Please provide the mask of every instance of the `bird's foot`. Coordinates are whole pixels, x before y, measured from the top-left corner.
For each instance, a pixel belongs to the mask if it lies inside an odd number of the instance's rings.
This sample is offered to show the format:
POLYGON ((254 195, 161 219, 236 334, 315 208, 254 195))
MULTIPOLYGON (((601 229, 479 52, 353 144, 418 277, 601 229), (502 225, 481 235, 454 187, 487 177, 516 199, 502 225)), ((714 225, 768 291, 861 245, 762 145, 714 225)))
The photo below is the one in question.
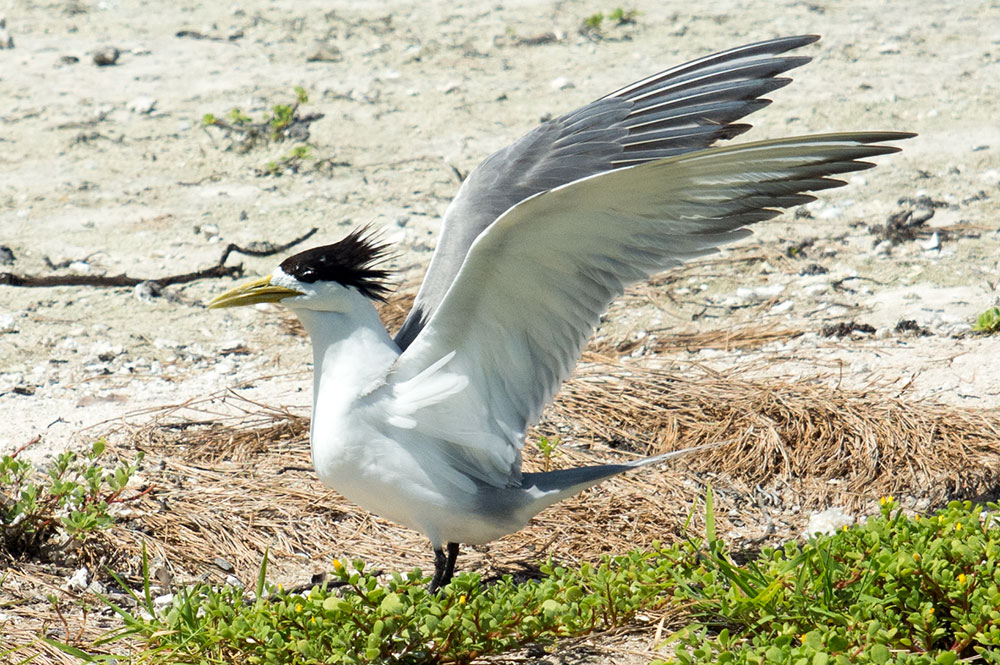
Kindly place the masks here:
POLYGON ((429 593, 435 593, 451 582, 454 574, 455 566, 459 548, 457 543, 447 543, 447 556, 442 548, 437 548, 434 550, 435 558, 435 571, 428 589, 429 593))

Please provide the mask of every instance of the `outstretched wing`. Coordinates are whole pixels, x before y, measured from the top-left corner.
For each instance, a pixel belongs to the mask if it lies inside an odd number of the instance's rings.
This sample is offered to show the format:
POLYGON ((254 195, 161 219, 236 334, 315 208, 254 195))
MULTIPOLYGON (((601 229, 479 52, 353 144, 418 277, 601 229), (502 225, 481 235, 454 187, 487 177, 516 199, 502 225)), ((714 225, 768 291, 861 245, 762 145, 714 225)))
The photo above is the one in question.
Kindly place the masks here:
POLYGON ((526 427, 534 422, 578 361, 585 343, 609 304, 628 284, 712 251, 719 245, 751 234, 745 226, 774 217, 779 211, 814 199, 806 193, 845 184, 829 176, 873 167, 862 159, 899 150, 876 142, 906 139, 912 134, 883 132, 821 135, 774 140, 706 150, 592 176, 531 197, 508 210, 474 242, 450 290, 419 336, 402 354, 389 381, 398 388, 400 409, 412 404, 410 426, 433 437, 467 474, 498 487, 518 483, 520 471, 520 449, 526 427), (414 377, 429 369, 459 388, 449 392, 446 400, 408 397, 421 392, 414 377))
POLYGON ((561 117, 545 123, 508 147, 493 154, 470 174, 445 214, 438 244, 414 305, 394 341, 405 350, 443 298, 476 237, 510 207, 533 195, 598 173, 707 148, 718 140, 731 138, 751 128, 749 124, 732 124, 737 120, 771 103, 761 97, 790 83, 791 79, 775 77, 810 61, 808 57, 778 57, 783 53, 816 41, 820 37, 809 35, 763 41, 714 54, 645 78, 561 117))

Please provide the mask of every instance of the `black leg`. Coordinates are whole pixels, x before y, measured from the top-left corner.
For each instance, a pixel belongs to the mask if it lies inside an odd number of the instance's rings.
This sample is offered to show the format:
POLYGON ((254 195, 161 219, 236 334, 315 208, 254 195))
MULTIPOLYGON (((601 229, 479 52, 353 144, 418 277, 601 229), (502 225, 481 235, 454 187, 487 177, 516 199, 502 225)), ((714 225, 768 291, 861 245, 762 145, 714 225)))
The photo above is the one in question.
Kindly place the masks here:
POLYGON ((445 554, 441 548, 434 549, 435 561, 435 571, 431 582, 428 588, 429 593, 435 593, 442 586, 448 582, 446 581, 442 582, 445 575, 447 564, 445 554))
POLYGON ((447 557, 442 549, 434 549, 435 561, 435 572, 428 589, 432 594, 447 585, 452 580, 454 573, 456 560, 459 552, 459 547, 457 543, 447 543, 447 557))
POLYGON ((455 565, 459 551, 459 547, 458 543, 448 543, 447 560, 443 579, 441 584, 443 586, 451 582, 455 571, 455 565))

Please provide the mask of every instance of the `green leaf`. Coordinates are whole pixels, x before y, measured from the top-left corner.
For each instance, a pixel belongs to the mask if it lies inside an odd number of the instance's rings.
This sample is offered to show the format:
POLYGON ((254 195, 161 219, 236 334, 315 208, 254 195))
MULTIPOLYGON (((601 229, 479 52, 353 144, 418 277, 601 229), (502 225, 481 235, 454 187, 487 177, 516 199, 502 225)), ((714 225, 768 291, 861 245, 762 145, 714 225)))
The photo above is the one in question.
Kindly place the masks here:
POLYGON ((348 606, 348 603, 342 599, 334 596, 330 596, 325 599, 322 604, 323 609, 329 612, 345 610, 348 606))
POLYGON ((266 587, 266 573, 268 564, 269 552, 269 547, 265 549, 265 550, 257 577, 255 589, 256 606, 260 608, 265 601, 264 594, 266 587))
POLYGON ((707 483, 705 497, 705 524, 706 540, 710 545, 716 541, 716 533, 713 495, 711 487, 711 483, 707 483))
POLYGON ((988 309, 979 315, 972 327, 972 331, 990 334, 1000 332, 1000 307, 993 307, 988 309))
POLYGON ((870 659, 877 665, 883 665, 888 662, 891 656, 889 649, 885 645, 879 644, 874 644, 869 650, 868 654, 870 659))
POLYGON ((398 593, 388 593, 383 599, 380 604, 380 610, 385 614, 395 614, 400 612, 403 608, 403 604, 398 593))

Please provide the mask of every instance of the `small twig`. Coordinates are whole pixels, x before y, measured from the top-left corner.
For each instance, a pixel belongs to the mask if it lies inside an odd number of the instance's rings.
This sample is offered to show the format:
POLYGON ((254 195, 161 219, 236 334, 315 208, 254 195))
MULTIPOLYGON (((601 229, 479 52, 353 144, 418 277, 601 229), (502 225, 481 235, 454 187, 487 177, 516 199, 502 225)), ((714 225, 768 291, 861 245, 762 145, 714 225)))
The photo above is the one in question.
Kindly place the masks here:
MULTIPOLYGON (((46 255, 43 259, 47 267, 51 270, 57 270, 66 268, 78 260, 76 259, 68 259, 55 263, 46 255)), ((84 257, 81 261, 87 262, 94 256, 102 252, 99 250, 84 257)))
POLYGON ((219 261, 211 267, 192 272, 150 279, 135 278, 124 274, 109 276, 81 275, 23 275, 6 272, 0 273, 0 285, 28 287, 81 286, 108 287, 133 287, 145 282, 151 282, 163 286, 192 282, 200 279, 241 275, 243 271, 242 264, 234 266, 226 266, 225 262, 232 253, 263 257, 280 253, 304 241, 316 233, 319 229, 315 227, 303 235, 287 243, 276 246, 268 242, 259 243, 259 247, 244 248, 231 242, 225 249, 219 261))
POLYGON ((313 468, 309 467, 301 466, 285 466, 276 471, 276 475, 282 474, 286 472, 293 471, 305 472, 309 473, 313 472, 313 468))
POLYGON ((16 449, 10 456, 12 459, 29 447, 37 443, 41 440, 41 435, 37 435, 27 442, 16 449))
POLYGON ((177 185, 184 186, 197 186, 202 184, 205 182, 214 182, 218 181, 221 177, 222 173, 214 173, 194 181, 178 181, 177 185))
POLYGON ((58 601, 54 596, 50 596, 49 599, 56 614, 63 626, 65 636, 68 641, 70 638, 70 631, 68 623, 59 606, 58 601))
POLYGON ((116 503, 123 503, 135 501, 151 493, 156 489, 156 485, 148 485, 146 488, 132 496, 124 498, 120 498, 125 488, 114 492, 105 499, 105 503, 109 504, 116 503))
MULTIPOLYGON (((284 590, 283 592, 285 596, 289 596, 299 594, 309 591, 314 587, 324 585, 327 589, 338 588, 342 588, 348 585, 348 582, 339 580, 330 580, 325 572, 316 575, 308 582, 297 584, 284 590)), ((276 595, 272 600, 276 601, 279 599, 276 595)))
POLYGON ((285 244, 276 246, 269 242, 255 243, 256 247, 252 247, 244 248, 232 243, 227 246, 219 262, 221 264, 225 262, 231 252, 237 252, 245 255, 263 257, 270 256, 285 251, 298 244, 305 241, 317 232, 319 228, 315 227, 301 236, 285 244))
POLYGON ((850 276, 836 280, 830 284, 834 289, 838 291, 850 293, 856 293, 855 289, 845 286, 845 282, 852 280, 857 280, 870 282, 880 286, 887 286, 891 284, 891 282, 883 282, 870 278, 859 276, 850 276))

